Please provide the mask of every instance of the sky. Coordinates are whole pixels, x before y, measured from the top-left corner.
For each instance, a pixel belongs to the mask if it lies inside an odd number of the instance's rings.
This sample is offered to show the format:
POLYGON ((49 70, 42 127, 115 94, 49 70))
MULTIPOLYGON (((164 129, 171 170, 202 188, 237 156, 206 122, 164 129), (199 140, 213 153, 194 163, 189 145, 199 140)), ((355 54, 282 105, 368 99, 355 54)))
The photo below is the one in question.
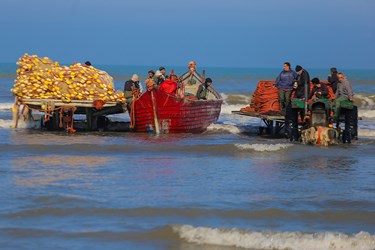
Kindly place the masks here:
POLYGON ((200 66, 225 67, 253 67, 282 68, 283 63, 287 61, 294 65, 298 64, 306 68, 326 68, 335 67, 346 69, 375 69, 375 0, 192 0, 186 1, 168 0, 0 0, 0 63, 14 63, 25 53, 48 57, 61 63, 83 62, 88 60, 97 65, 155 65, 176 66, 187 65, 188 61, 195 60, 200 66))

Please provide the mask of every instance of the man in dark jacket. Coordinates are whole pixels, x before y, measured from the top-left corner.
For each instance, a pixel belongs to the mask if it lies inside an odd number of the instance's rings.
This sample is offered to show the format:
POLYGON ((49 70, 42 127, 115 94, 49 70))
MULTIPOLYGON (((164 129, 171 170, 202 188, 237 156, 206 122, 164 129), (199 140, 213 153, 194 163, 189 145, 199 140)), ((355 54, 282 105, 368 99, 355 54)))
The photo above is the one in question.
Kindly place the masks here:
POLYGON ((124 87, 124 95, 126 99, 127 108, 130 115, 130 113, 132 100, 133 100, 133 94, 134 96, 135 92, 140 91, 140 86, 139 79, 138 75, 134 74, 129 80, 125 82, 124 87))
POLYGON ((338 82, 339 84, 339 80, 337 74, 338 73, 336 68, 334 67, 333 66, 330 70, 330 74, 329 74, 327 79, 334 93, 336 93, 338 82))
POLYGON ((290 128, 290 134, 289 136, 291 141, 298 141, 299 138, 298 133, 298 123, 299 125, 298 119, 299 115, 301 117, 301 121, 304 121, 305 115, 305 108, 307 112, 307 99, 310 88, 310 77, 308 72, 299 65, 297 65, 295 69, 297 73, 297 76, 293 86, 294 92, 294 98, 292 104, 292 109, 287 109, 288 114, 285 115, 289 118, 289 122, 290 128), (304 106, 300 106, 301 101, 305 102, 304 106), (295 104, 296 101, 299 104, 295 104))
POLYGON ((327 86, 323 83, 320 82, 319 78, 314 78, 313 77, 312 82, 314 85, 314 87, 312 89, 312 90, 309 95, 309 99, 310 99, 315 95, 316 98, 327 98, 327 100, 329 96, 329 92, 327 86))
POLYGON ((307 89, 307 97, 310 90, 310 77, 308 72, 299 65, 297 65, 295 69, 298 75, 297 76, 296 82, 294 84, 294 89, 295 93, 294 94, 294 98, 303 99, 305 99, 306 98, 305 93, 305 85, 307 89))
POLYGON ((210 87, 212 83, 212 79, 211 78, 207 78, 204 83, 200 85, 196 96, 198 100, 202 100, 200 99, 206 100, 207 98, 207 91, 208 87, 210 87))

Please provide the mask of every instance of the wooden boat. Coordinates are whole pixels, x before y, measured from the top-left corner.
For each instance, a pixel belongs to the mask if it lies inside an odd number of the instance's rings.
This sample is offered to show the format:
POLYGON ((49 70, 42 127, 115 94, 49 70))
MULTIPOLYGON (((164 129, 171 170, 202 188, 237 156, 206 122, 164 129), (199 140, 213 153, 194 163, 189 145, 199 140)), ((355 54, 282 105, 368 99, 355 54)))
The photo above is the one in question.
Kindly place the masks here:
POLYGON ((197 100, 195 96, 200 84, 204 83, 204 78, 199 75, 196 71, 190 72, 183 74, 180 78, 180 89, 178 95, 172 95, 168 94, 163 91, 156 89, 143 93, 138 99, 134 101, 134 115, 132 119, 132 125, 135 132, 175 133, 200 133, 205 131, 209 125, 214 123, 218 120, 223 100, 221 96, 216 90, 211 87, 208 88, 207 100, 197 100))

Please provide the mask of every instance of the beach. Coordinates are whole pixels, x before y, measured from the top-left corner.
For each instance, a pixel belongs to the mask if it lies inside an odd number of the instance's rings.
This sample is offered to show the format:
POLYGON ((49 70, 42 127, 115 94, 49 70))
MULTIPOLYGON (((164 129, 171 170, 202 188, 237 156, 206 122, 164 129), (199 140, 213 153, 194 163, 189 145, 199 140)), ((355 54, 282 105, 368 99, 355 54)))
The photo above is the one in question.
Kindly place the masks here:
MULTIPOLYGON (((291 143, 286 139, 269 138, 257 136, 258 127, 263 125, 260 119, 231 114, 250 104, 251 97, 259 80, 274 79, 282 69, 250 68, 205 68, 207 76, 213 79, 213 86, 223 95, 224 101, 218 122, 209 126, 204 134, 164 134, 160 135, 124 132, 77 132, 73 134, 29 129, 21 122, 19 128, 12 129, 12 106, 14 98, 10 92, 15 78, 16 65, 0 63, 0 163, 1 206, 0 211, 0 249, 192 249, 364 249, 375 249, 375 70, 342 70, 352 84, 355 94, 355 102, 359 109, 358 139, 351 143, 323 147, 291 143)), ((149 66, 123 66, 97 65, 114 77, 116 89, 122 89, 124 82, 134 73, 139 75, 143 84, 149 66)), ((311 76, 326 80, 329 69, 307 69, 311 76)), ((129 121, 128 113, 109 116, 112 121, 129 121)), ((186 67, 172 67, 177 74, 184 73, 186 67)))

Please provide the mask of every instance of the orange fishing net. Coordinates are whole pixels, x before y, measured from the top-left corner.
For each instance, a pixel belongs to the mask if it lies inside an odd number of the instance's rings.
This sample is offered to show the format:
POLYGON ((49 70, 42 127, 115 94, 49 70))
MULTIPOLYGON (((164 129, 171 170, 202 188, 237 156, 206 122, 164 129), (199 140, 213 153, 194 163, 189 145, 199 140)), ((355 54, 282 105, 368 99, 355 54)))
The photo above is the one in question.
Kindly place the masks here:
POLYGON ((263 81, 259 81, 256 89, 253 95, 249 106, 246 107, 241 109, 240 111, 245 112, 252 112, 265 113, 271 111, 280 111, 280 105, 278 101, 278 90, 274 85, 275 81, 273 80, 261 80, 263 81))

